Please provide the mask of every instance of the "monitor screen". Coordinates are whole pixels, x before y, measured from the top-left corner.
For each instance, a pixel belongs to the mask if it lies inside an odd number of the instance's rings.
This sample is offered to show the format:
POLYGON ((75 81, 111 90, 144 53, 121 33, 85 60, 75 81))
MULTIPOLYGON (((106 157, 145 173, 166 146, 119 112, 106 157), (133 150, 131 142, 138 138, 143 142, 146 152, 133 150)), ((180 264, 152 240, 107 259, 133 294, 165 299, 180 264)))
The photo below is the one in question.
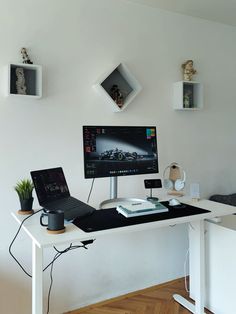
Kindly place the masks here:
POLYGON ((128 175, 146 174, 158 172, 158 163, 157 146, 156 127, 152 126, 83 126, 84 161, 85 178, 112 177, 128 175))

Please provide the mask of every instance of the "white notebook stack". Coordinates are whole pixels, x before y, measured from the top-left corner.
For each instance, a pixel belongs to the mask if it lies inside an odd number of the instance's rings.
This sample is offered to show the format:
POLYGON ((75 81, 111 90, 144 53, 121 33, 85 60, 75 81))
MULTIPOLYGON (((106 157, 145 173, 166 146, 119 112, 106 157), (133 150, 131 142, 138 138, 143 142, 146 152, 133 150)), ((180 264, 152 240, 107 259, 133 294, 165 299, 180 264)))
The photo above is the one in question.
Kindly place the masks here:
POLYGON ((160 203, 153 203, 148 201, 145 201, 141 202, 137 202, 125 203, 116 207, 117 211, 123 215, 128 218, 130 217, 134 217, 139 216, 153 214, 165 212, 169 211, 168 210, 165 206, 160 203))

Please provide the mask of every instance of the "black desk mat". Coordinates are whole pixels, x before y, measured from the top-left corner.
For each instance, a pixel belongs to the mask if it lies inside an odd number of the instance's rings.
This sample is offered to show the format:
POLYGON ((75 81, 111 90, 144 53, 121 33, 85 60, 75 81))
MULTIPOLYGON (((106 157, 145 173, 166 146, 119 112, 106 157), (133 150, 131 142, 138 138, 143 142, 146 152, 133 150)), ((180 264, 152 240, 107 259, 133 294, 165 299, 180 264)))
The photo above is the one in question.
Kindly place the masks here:
POLYGON ((211 211, 198 208, 193 206, 182 204, 178 206, 174 207, 169 206, 167 202, 160 202, 165 206, 169 208, 168 212, 159 213, 129 218, 127 218, 117 212, 116 208, 113 208, 97 210, 89 216, 84 217, 80 218, 76 218, 73 222, 79 228, 86 232, 91 232, 104 230, 109 229, 116 228, 145 223, 175 218, 200 214, 206 213, 211 211))

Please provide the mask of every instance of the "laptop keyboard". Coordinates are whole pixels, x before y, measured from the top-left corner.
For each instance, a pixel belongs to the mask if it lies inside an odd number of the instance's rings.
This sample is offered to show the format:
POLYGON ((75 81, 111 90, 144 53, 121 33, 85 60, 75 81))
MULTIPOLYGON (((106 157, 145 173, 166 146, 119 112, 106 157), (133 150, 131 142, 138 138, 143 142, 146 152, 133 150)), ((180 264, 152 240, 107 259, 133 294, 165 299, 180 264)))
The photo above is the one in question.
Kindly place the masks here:
POLYGON ((72 197, 67 197, 69 198, 57 200, 52 202, 48 205, 47 204, 47 208, 52 208, 57 210, 61 210, 65 211, 70 210, 73 208, 78 207, 79 200, 76 199, 72 197))
POLYGON ((63 198, 65 199, 56 200, 45 205, 45 208, 50 211, 55 209, 55 211, 60 210, 64 211, 64 218, 68 221, 75 219, 77 217, 81 217, 92 214, 95 210, 96 209, 87 204, 75 198, 70 196, 71 197, 63 198))

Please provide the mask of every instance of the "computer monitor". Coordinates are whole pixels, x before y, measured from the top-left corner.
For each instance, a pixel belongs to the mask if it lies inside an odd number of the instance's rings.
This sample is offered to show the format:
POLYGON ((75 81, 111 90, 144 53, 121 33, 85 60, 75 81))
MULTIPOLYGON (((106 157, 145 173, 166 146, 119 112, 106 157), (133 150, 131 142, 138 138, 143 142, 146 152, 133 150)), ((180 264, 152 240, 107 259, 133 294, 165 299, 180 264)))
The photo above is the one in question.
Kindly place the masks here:
MULTIPOLYGON (((85 178, 94 178, 107 177, 116 178, 119 176, 158 173, 158 160, 157 145, 156 126, 83 126, 84 161, 84 170, 85 178)), ((115 184, 114 191, 110 193, 110 196, 115 198, 117 195, 117 183, 112 182, 115 184)))

